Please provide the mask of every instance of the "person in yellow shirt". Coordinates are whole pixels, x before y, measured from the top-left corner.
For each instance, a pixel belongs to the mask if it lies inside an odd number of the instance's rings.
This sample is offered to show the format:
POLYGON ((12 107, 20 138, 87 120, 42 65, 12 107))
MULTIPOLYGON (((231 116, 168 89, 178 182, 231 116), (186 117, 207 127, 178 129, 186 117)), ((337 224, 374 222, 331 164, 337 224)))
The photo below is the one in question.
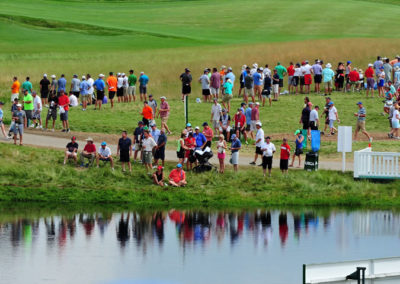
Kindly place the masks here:
POLYGON ((19 97, 20 83, 17 78, 18 77, 14 77, 13 79, 13 83, 11 87, 11 94, 12 92, 11 98, 11 102, 14 102, 15 97, 16 98, 18 99, 19 97))

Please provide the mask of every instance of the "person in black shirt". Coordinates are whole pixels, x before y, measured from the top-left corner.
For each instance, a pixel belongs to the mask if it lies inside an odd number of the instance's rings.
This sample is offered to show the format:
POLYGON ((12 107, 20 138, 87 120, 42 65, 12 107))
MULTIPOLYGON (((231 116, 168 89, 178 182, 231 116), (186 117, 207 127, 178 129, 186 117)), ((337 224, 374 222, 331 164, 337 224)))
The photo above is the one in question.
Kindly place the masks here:
POLYGON ((130 158, 132 154, 132 144, 131 139, 127 137, 127 132, 123 130, 122 134, 122 138, 119 139, 117 151, 117 156, 120 155, 120 161, 122 164, 122 169, 124 173, 125 171, 125 163, 128 163, 130 173, 132 171, 132 167, 131 165, 130 158))
POLYGON ((153 174, 153 178, 154 184, 158 185, 163 187, 164 185, 164 179, 163 168, 162 166, 158 166, 156 171, 153 174))
POLYGON ((165 134, 165 129, 163 128, 161 128, 159 137, 158 137, 156 149, 154 157, 155 162, 153 163, 156 165, 158 164, 158 160, 161 159, 162 163, 162 166, 164 166, 165 154, 165 146, 167 142, 167 137, 165 134))
POLYGON ((280 79, 276 69, 273 70, 274 73, 272 79, 273 89, 274 97, 273 101, 278 101, 279 93, 279 81, 280 79))
POLYGON ((77 157, 78 143, 76 143, 76 138, 74 135, 71 139, 71 140, 72 141, 67 144, 65 153, 64 162, 63 164, 65 165, 68 159, 73 159, 75 163, 76 166, 77 162, 77 157))
POLYGON ((305 106, 302 111, 301 117, 299 123, 302 124, 303 124, 303 130, 307 130, 308 132, 308 136, 310 136, 309 129, 309 122, 311 109, 312 103, 310 102, 308 97, 305 97, 304 102, 305 102, 305 106))
POLYGON ((134 136, 134 140, 135 144, 134 149, 135 147, 134 156, 134 162, 136 162, 137 156, 137 154, 140 150, 140 160, 142 160, 142 141, 144 134, 144 122, 140 121, 138 122, 138 126, 135 130, 133 134, 134 136))
POLYGON ((56 93, 51 93, 48 101, 49 105, 48 114, 47 112, 45 127, 46 131, 48 127, 48 122, 51 118, 53 120, 52 125, 52 130, 54 133, 55 123, 57 119, 57 112, 58 102, 58 98, 56 95, 56 93))
POLYGON ((187 68, 185 68, 185 72, 180 75, 180 79, 182 82, 182 101, 183 101, 185 96, 189 95, 191 93, 191 89, 192 75, 190 74, 190 70, 187 68))
POLYGON ((268 98, 269 100, 269 106, 273 105, 272 104, 271 89, 271 84, 272 82, 270 77, 266 76, 265 75, 264 81, 264 85, 262 93, 262 106, 265 106, 265 99, 268 98))
POLYGON ((47 76, 48 75, 44 74, 43 78, 40 82, 40 91, 41 95, 42 105, 47 107, 48 102, 49 88, 50 84, 51 84, 49 80, 48 81, 47 76))

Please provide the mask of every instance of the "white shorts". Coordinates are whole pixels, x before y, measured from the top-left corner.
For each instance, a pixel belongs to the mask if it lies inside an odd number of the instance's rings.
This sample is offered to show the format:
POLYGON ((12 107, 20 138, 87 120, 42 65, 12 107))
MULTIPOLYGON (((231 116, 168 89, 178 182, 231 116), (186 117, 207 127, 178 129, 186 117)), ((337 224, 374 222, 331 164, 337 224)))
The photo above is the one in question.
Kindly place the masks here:
POLYGON ((135 96, 136 90, 136 86, 129 86, 128 89, 128 95, 132 95, 135 96))
POLYGON ((255 120, 251 120, 250 129, 251 131, 255 131, 256 129, 256 125, 257 121, 255 120))
POLYGON ((14 99, 17 98, 18 100, 19 96, 19 93, 13 93, 11 96, 11 102, 14 102, 14 99))
POLYGON ((274 94, 278 94, 279 90, 279 84, 274 84, 273 86, 273 90, 274 94))
POLYGON ((218 129, 219 127, 219 120, 214 120, 212 121, 213 127, 214 129, 218 129))
MULTIPOLYGON (((230 132, 231 131, 231 127, 229 125, 226 129, 227 132, 230 132)), ((223 130, 222 127, 219 127, 219 130, 222 134, 223 130)))
POLYGON ((219 90, 219 88, 216 88, 210 87, 211 94, 213 95, 217 95, 219 90))

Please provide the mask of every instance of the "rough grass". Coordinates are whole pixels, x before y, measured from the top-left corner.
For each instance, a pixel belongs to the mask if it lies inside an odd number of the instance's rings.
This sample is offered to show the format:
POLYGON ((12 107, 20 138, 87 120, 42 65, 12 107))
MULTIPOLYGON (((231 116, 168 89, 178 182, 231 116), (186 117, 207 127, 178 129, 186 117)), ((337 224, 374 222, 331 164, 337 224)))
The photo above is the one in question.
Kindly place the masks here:
MULTIPOLYGON (((111 172, 108 166, 103 168, 77 169, 72 166, 62 166, 62 152, 53 150, 14 146, 0 144, 0 154, 2 158, 0 162, 0 201, 16 201, 70 203, 126 203, 131 205, 150 206, 192 206, 215 207, 221 206, 244 207, 252 207, 272 205, 310 205, 387 206, 400 206, 399 190, 399 182, 384 184, 377 184, 366 181, 354 182, 351 173, 344 174, 337 172, 321 171, 312 173, 301 171, 291 171, 288 177, 283 177, 276 169, 271 179, 264 179, 260 170, 241 170, 238 174, 234 174, 230 169, 223 175, 208 173, 198 175, 189 173, 188 177, 189 185, 184 188, 163 190, 159 187, 153 186, 143 168, 139 165, 135 166, 132 174, 123 174, 118 164, 115 172, 111 172)), ((166 171, 172 168, 168 165, 166 171)))

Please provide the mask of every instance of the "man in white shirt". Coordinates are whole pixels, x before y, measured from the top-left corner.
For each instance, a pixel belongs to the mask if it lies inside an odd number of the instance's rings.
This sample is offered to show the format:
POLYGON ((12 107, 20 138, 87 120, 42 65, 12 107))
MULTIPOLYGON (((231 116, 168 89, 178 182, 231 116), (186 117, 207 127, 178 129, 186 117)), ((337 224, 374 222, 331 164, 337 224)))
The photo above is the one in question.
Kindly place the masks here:
POLYGON ((145 130, 144 133, 144 137, 142 141, 143 157, 143 161, 149 174, 151 172, 152 168, 153 148, 154 150, 157 145, 157 144, 154 139, 150 136, 149 130, 145 130))
POLYGON ((310 115, 309 126, 310 130, 318 130, 319 120, 318 115, 319 107, 317 106, 316 105, 312 111, 311 109, 310 115))
POLYGON ((263 152, 262 164, 263 170, 263 174, 265 178, 266 174, 266 169, 268 168, 269 177, 271 177, 272 165, 273 159, 273 155, 276 151, 275 145, 274 144, 270 142, 270 138, 268 135, 265 139, 265 141, 261 147, 261 149, 263 152))
POLYGON ((253 67, 250 71, 250 75, 253 76, 253 74, 257 72, 258 66, 258 65, 259 64, 255 63, 254 62, 253 67))
POLYGON ((219 124, 220 118, 222 114, 222 108, 220 104, 218 103, 218 99, 216 98, 214 98, 214 104, 212 105, 211 114, 211 121, 214 129, 214 133, 217 135, 219 128, 219 124))
POLYGON ((269 68, 268 64, 266 64, 264 69, 263 70, 264 79, 266 77, 271 77, 271 70, 269 68))
POLYGON ((210 94, 210 80, 208 75, 209 73, 208 69, 205 69, 203 74, 199 79, 200 84, 201 82, 202 89, 202 93, 204 102, 208 102, 210 99, 211 98, 210 94))
POLYGON ((34 106, 33 115, 33 125, 37 127, 35 128, 42 129, 42 122, 41 118, 42 104, 41 98, 39 97, 35 91, 32 91, 33 102, 34 106), (37 125, 37 119, 39 123, 37 125))
POLYGON ((149 95, 148 106, 150 106, 152 108, 153 112, 153 118, 155 118, 157 113, 157 105, 158 107, 156 100, 154 100, 154 98, 152 94, 149 95))
POLYGON ((302 66, 302 72, 304 77, 305 93, 308 94, 309 94, 310 90, 310 86, 312 82, 312 66, 308 64, 310 63, 307 61, 305 61, 305 65, 302 66))
POLYGON ((124 84, 123 79, 121 73, 117 73, 117 98, 119 103, 122 102, 123 102, 123 94, 124 96, 123 90, 123 86, 124 84))
POLYGON ((129 88, 128 78, 125 73, 123 73, 121 74, 123 81, 122 85, 123 91, 123 100, 124 102, 128 102, 129 100, 128 88, 129 88))
POLYGON ((87 78, 86 81, 89 87, 88 91, 87 102, 88 105, 92 104, 93 99, 94 89, 93 84, 94 86, 94 80, 89 73, 88 75, 87 73, 86 78, 87 78))
POLYGON ((99 161, 103 161, 108 162, 109 160, 111 167, 111 169, 114 170, 114 165, 112 156, 111 151, 109 147, 107 147, 107 143, 103 141, 101 144, 101 147, 99 148, 97 156, 96 155, 97 168, 99 168, 99 161))
MULTIPOLYGON (((256 150, 255 151, 255 156, 254 161, 249 164, 252 165, 256 165, 256 160, 257 162, 258 155, 263 155, 263 151, 261 149, 262 144, 263 146, 264 140, 264 132, 262 128, 262 124, 259 120, 256 124, 256 129, 257 129, 255 141, 256 150)), ((260 165, 261 167, 261 164, 260 165)))
POLYGON ((70 104, 68 104, 72 107, 75 107, 79 105, 78 98, 73 94, 72 93, 69 97, 70 104))
POLYGON ((334 122, 337 120, 340 124, 340 121, 338 117, 338 113, 336 108, 335 107, 333 102, 331 101, 329 104, 329 113, 328 117, 329 119, 330 135, 334 135, 337 130, 334 126, 334 122))

